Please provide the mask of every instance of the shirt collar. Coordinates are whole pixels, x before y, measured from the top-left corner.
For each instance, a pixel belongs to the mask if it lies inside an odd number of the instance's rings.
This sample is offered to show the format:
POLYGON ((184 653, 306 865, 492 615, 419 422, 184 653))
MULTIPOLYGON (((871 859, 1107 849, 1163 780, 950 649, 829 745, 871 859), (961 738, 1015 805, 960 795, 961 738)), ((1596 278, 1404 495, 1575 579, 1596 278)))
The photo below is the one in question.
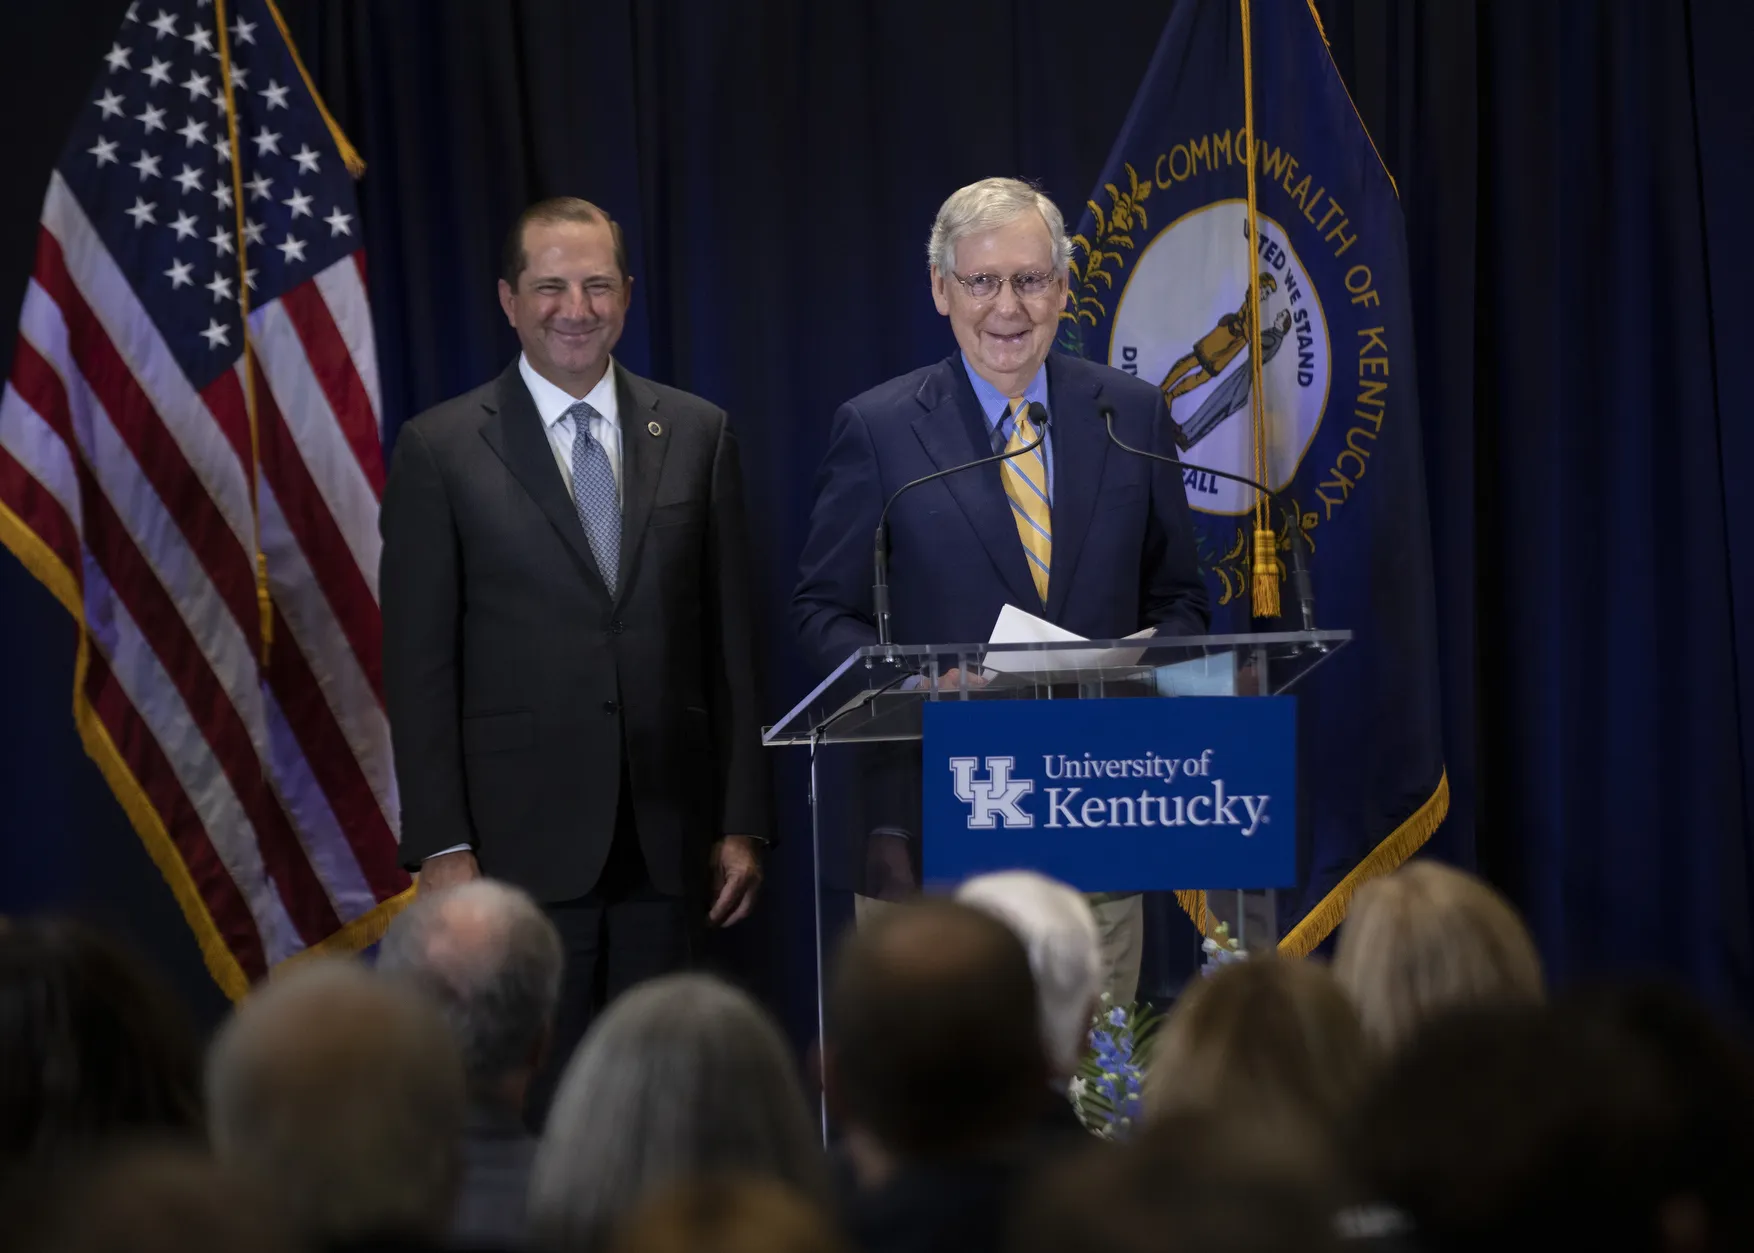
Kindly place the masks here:
MULTIPOLYGON (((961 360, 989 429, 996 429, 1008 410, 1011 398, 1004 395, 970 366, 966 354, 961 354, 961 360)), ((1040 403, 1046 408, 1048 400, 1046 367, 1045 360, 1023 393, 1024 403, 1040 403)))
MULTIPOLYGON (((540 375, 534 368, 525 354, 520 354, 519 370, 545 428, 554 427, 579 400, 540 375)), ((616 366, 612 359, 600 380, 582 400, 613 424, 618 417, 615 383, 616 366)))

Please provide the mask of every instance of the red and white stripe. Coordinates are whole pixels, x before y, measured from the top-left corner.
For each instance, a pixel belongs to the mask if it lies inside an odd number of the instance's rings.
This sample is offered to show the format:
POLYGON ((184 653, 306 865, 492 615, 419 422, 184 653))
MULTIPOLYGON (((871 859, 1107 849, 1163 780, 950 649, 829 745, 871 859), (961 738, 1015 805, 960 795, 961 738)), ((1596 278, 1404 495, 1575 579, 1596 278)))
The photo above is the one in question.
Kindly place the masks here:
POLYGON ((56 174, 44 204, 37 265, 26 296, 12 375, 0 400, 0 498, 77 579, 92 651, 83 693, 168 832, 217 929, 247 978, 327 937, 409 886, 396 858, 398 808, 381 680, 377 511, 384 478, 379 391, 369 311, 357 253, 256 311, 249 320, 259 368, 255 422, 260 460, 256 512, 274 611, 269 664, 261 665, 251 497, 252 449, 243 360, 198 392, 186 377, 74 197, 56 174))

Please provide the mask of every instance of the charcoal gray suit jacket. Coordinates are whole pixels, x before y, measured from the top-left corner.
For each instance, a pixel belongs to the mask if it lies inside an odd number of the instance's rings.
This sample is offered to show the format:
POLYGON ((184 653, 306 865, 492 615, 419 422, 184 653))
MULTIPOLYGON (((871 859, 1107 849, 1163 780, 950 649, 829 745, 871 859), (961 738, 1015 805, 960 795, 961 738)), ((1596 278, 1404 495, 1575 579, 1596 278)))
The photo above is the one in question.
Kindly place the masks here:
POLYGON ((624 763, 638 837, 655 887, 674 896, 705 893, 710 844, 723 833, 768 836, 767 782, 760 742, 745 514, 737 448, 722 410, 699 398, 615 368, 622 441, 623 524, 617 589, 612 595, 600 574, 533 401, 514 361, 497 380, 413 418, 400 432, 381 510, 385 685, 401 804, 401 859, 407 868, 452 845, 471 845, 485 874, 520 885, 545 902, 579 898, 595 886, 614 836, 624 763))

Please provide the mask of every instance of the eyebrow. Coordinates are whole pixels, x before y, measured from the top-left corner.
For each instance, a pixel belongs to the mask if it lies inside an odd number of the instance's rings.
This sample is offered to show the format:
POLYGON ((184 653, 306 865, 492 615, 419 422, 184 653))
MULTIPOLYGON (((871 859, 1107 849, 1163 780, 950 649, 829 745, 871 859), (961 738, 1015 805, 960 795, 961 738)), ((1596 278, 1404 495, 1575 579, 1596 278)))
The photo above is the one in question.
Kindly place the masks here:
MULTIPOLYGON (((554 275, 545 275, 535 277, 529 280, 532 285, 556 284, 565 285, 570 281, 562 276, 554 275)), ((584 284, 599 281, 619 281, 616 275, 606 272, 601 272, 583 276, 579 281, 584 284)))

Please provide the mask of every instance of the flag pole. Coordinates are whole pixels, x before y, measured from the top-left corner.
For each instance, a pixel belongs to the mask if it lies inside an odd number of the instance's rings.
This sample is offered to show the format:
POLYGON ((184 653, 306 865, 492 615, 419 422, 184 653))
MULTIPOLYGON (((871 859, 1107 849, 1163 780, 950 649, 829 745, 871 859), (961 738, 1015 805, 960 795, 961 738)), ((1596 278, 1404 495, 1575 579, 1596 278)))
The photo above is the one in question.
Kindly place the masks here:
MULTIPOLYGON (((1255 129, 1252 51, 1252 17, 1250 0, 1240 0, 1245 104, 1245 126, 1249 147, 1246 165, 1247 229, 1249 251, 1247 271, 1250 315, 1248 320, 1251 411, 1254 448, 1254 477, 1262 484, 1269 482, 1268 436, 1261 356, 1262 330, 1258 261, 1260 240, 1256 183, 1256 162, 1260 151, 1255 129)), ((1273 530, 1270 497, 1258 491, 1254 505, 1255 523, 1252 563, 1252 613, 1257 619, 1280 616, 1280 570, 1276 537, 1273 530)))
POLYGON ((260 663, 265 669, 269 663, 272 641, 273 605, 268 580, 266 558, 262 545, 259 497, 261 454, 257 398, 257 372, 250 344, 249 315, 249 278, 243 183, 236 108, 226 16, 226 0, 214 0, 216 34, 222 88, 225 94, 227 128, 235 214, 235 233, 238 268, 238 298, 242 330, 244 378, 243 387, 251 444, 249 495, 255 563, 255 577, 260 623, 260 663))

